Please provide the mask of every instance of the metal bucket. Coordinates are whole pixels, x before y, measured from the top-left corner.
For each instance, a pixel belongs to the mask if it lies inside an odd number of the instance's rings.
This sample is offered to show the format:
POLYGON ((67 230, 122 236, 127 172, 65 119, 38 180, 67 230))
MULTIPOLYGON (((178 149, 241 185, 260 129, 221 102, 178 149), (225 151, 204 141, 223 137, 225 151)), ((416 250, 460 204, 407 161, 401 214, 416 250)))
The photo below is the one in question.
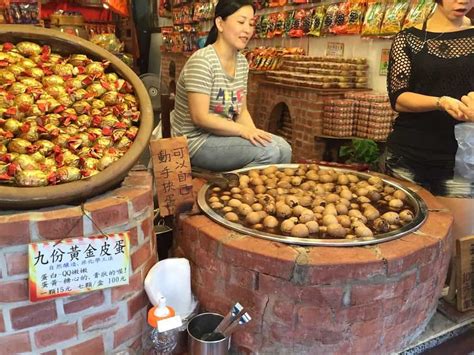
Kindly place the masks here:
POLYGON ((222 315, 215 313, 203 313, 194 317, 189 323, 187 328, 188 336, 188 349, 190 355, 227 355, 230 347, 230 336, 217 341, 205 341, 200 339, 207 333, 213 332, 224 317, 222 315))

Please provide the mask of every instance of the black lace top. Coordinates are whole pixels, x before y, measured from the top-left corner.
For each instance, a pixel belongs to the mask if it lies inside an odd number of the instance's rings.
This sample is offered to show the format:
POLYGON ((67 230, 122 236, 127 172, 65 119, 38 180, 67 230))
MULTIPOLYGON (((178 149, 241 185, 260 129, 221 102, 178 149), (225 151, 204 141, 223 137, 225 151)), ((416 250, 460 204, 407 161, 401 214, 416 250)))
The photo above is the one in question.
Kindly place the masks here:
MULTIPOLYGON (((459 99, 470 91, 474 91, 474 29, 468 29, 456 32, 440 33, 428 32, 412 27, 397 34, 391 48, 387 83, 390 100, 393 108, 399 95, 408 91, 431 96, 449 96, 459 99)), ((391 151, 404 157, 415 164, 423 166, 433 167, 452 172, 457 145, 454 135, 454 126, 460 122, 455 120, 445 112, 439 111, 431 111, 419 113, 400 113, 394 124, 394 129, 389 137, 387 145, 391 151)))

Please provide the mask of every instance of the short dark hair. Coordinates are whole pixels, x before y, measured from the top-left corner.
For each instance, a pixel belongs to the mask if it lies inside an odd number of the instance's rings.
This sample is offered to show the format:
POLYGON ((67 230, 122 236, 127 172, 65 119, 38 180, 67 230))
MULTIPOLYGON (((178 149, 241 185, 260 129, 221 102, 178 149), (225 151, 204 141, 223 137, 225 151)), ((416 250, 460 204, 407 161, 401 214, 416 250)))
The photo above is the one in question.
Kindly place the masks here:
POLYGON ((252 0, 219 0, 215 8, 214 23, 208 35, 205 45, 212 44, 217 40, 218 30, 215 21, 219 16, 224 20, 244 6, 251 6, 255 12, 255 8, 252 0))

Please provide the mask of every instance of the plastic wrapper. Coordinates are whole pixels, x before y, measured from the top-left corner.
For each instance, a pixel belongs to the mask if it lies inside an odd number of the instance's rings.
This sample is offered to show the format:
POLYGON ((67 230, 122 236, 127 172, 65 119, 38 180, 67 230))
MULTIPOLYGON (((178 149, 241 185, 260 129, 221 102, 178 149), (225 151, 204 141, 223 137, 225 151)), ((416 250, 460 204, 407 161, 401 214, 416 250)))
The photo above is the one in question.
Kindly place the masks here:
POLYGON ((15 74, 8 70, 4 69, 0 69, 0 84, 9 84, 13 83, 16 79, 15 74))
POLYGON ((40 170, 24 170, 22 171, 18 171, 15 175, 15 179, 16 183, 20 186, 31 187, 46 186, 49 184, 48 177, 47 173, 40 170))
POLYGON ((48 140, 37 140, 34 145, 37 147, 37 151, 41 153, 42 155, 46 157, 52 154, 54 150, 55 146, 55 144, 48 140))
POLYGON ((396 1, 387 6, 387 7, 380 31, 380 34, 385 35, 390 35, 398 33, 401 29, 403 25, 404 21, 409 5, 409 0, 396 0, 396 1))
POLYGON ((76 167, 66 166, 58 168, 55 174, 57 180, 62 183, 67 182, 75 181, 81 179, 82 175, 80 169, 76 167))
POLYGON ((350 1, 349 13, 348 14, 346 33, 349 34, 357 34, 361 33, 361 30, 366 9, 366 5, 367 1, 365 0, 356 0, 354 1, 350 1))
POLYGON ((22 154, 27 154, 29 151, 29 149, 32 145, 32 143, 27 140, 20 138, 14 138, 9 142, 7 147, 8 147, 9 152, 12 152, 22 154))
POLYGON ((71 64, 76 67, 84 67, 90 63, 91 61, 86 55, 82 54, 72 54, 67 61, 71 64))
POLYGON ((114 53, 122 52, 124 47, 124 43, 120 42, 120 41, 116 36, 115 34, 111 33, 108 33, 104 34, 99 34, 93 35, 90 39, 91 42, 98 45, 107 50, 114 53))
POLYGON ((424 22, 429 15, 432 11, 434 7, 435 3, 433 0, 415 0, 412 4, 408 12, 403 25, 403 29, 413 27, 424 22))
POLYGON ((85 73, 89 75, 101 75, 104 73, 106 65, 102 64, 104 63, 96 62, 91 62, 91 63, 87 65, 85 69, 85 73))
POLYGON ((327 7, 326 11, 322 26, 321 31, 324 34, 330 33, 332 29, 336 22, 336 17, 339 10, 339 4, 331 4, 327 7))
POLYGON ((379 34, 383 19, 385 8, 385 2, 378 0, 369 0, 367 10, 365 15, 363 24, 362 29, 362 35, 375 35, 379 34))
POLYGON ((67 58, 51 52, 51 47, 24 42, 19 44, 1 43, 0 62, 0 142, 1 150, 0 161, 5 165, 9 164, 8 173, 3 178, 10 179, 19 186, 41 186, 77 180, 84 176, 94 175, 100 170, 97 166, 100 158, 107 156, 101 165, 102 169, 109 165, 106 161, 119 159, 131 145, 136 135, 133 130, 128 132, 131 126, 138 122, 140 114, 132 86, 113 72, 106 72, 109 62, 92 61, 84 54, 72 54, 67 58), (82 176, 80 170, 69 170, 82 168, 80 158, 96 159, 95 164, 84 167, 82 176), (18 175, 18 180, 16 174, 26 170, 34 173, 18 175), (110 149, 114 144, 121 149, 110 149), (67 168, 58 173, 58 167, 67 168))
POLYGON ((95 158, 89 157, 84 157, 86 158, 81 158, 80 163, 81 168, 87 170, 94 170, 96 169, 99 162, 99 160, 95 158))
POLYGON ((97 164, 97 169, 101 171, 105 169, 111 165, 111 164, 119 159, 119 156, 116 154, 106 154, 100 158, 98 163, 97 164))
POLYGON ((20 154, 14 159, 13 163, 15 163, 19 169, 24 170, 38 170, 40 167, 38 161, 35 160, 32 156, 25 154, 20 154))

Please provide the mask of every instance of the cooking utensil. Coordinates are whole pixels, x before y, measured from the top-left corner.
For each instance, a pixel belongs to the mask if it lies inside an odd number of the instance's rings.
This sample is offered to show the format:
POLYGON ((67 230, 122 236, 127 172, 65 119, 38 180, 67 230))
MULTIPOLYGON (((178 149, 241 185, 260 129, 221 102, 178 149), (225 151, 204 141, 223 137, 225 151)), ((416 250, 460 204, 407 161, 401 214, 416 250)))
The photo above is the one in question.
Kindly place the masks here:
POLYGON ((228 327, 223 330, 223 333, 224 337, 228 337, 236 330, 238 326, 243 325, 247 323, 252 319, 248 313, 244 313, 238 320, 236 320, 229 325, 228 327))
POLYGON ((223 319, 218 325, 214 331, 209 333, 204 334, 201 338, 201 340, 208 341, 215 341, 224 338, 223 331, 234 321, 240 317, 244 310, 243 306, 237 302, 223 319))

